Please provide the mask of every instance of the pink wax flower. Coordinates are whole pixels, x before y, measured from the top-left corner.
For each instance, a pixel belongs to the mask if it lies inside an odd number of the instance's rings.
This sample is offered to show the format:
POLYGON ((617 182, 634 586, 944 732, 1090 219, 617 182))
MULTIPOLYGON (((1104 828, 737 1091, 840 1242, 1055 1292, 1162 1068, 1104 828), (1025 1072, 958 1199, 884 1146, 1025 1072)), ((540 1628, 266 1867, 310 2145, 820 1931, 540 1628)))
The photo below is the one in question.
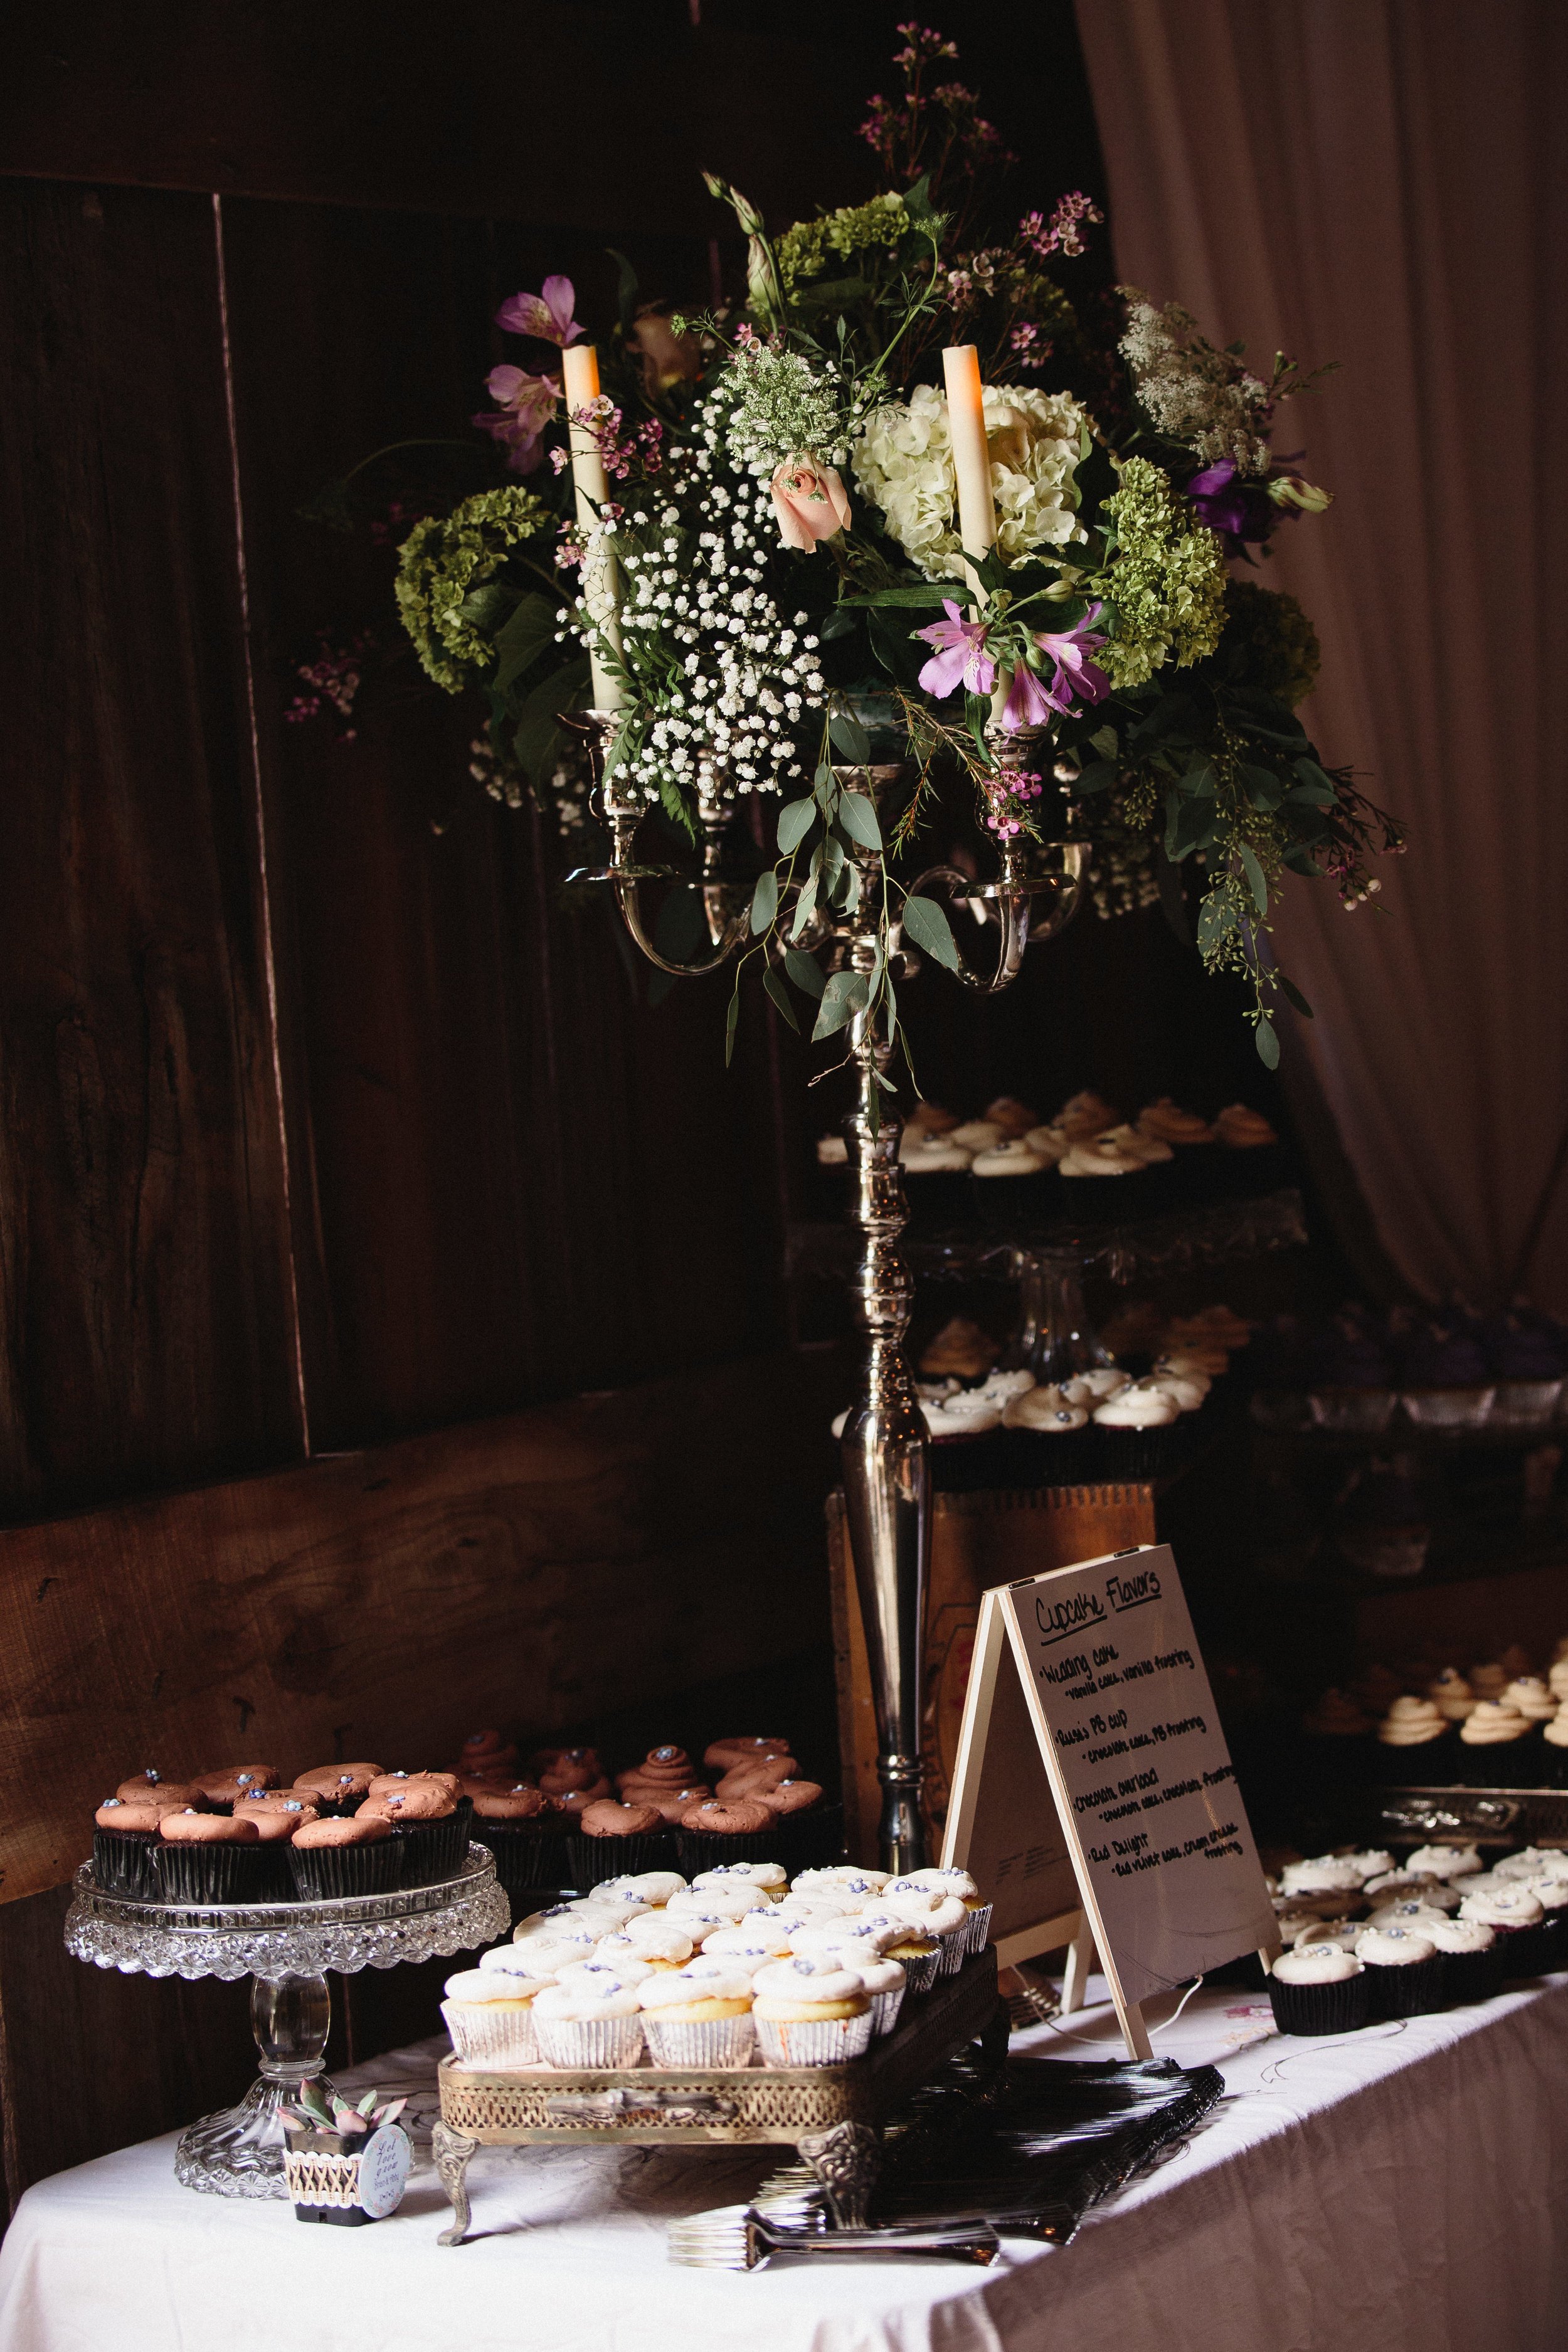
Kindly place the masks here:
POLYGON ((920 687, 938 698, 946 698, 962 684, 969 692, 989 696, 995 683, 995 664, 986 653, 984 622, 967 620, 956 602, 944 598, 942 606, 947 617, 912 634, 936 649, 919 675, 920 687))
POLYGON ((563 276, 550 276, 544 281, 542 294, 518 293, 504 302, 496 315, 497 323, 509 331, 546 341, 563 347, 580 339, 585 331, 574 317, 574 289, 572 280, 563 276))
POLYGON ((784 545, 804 551, 814 551, 817 542, 847 527, 851 518, 849 502, 837 471, 804 457, 781 465, 772 477, 771 492, 784 545))
POLYGON ((509 469, 521 473, 531 472, 542 463, 541 436, 554 415, 561 394, 561 384, 551 377, 531 375, 514 366, 502 363, 490 372, 486 387, 499 404, 497 411, 479 414, 471 421, 507 448, 509 469))

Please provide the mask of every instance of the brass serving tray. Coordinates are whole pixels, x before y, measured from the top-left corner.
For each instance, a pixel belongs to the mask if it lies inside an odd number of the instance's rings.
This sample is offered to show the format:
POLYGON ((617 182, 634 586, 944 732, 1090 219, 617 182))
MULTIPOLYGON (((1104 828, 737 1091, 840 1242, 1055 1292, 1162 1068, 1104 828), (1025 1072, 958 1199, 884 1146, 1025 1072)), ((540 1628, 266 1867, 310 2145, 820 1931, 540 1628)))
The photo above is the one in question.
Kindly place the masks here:
POLYGON ((878 2167, 882 2124, 918 2085, 964 2046, 980 2040, 999 2071, 1006 2048, 1008 2019, 998 1999, 994 1954, 989 1948, 922 1996, 907 1996, 897 2028, 852 2063, 826 2068, 658 2069, 566 2070, 540 2065, 501 2073, 465 2067, 451 2054, 438 2067, 440 2117, 432 2136, 437 2167, 454 2209, 454 2224, 441 2234, 441 2244, 461 2243, 469 2225, 467 2164, 482 2147, 570 2143, 658 2142, 667 2146, 793 2144, 823 2181, 840 2223, 858 2227, 878 2167))

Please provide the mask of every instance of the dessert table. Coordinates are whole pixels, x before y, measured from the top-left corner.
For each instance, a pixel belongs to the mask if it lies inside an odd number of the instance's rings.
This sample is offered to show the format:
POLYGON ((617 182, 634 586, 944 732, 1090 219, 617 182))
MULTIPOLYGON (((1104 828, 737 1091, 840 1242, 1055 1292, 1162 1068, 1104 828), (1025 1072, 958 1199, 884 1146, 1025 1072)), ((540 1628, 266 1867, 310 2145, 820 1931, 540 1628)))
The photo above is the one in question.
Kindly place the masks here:
MULTIPOLYGON (((729 2352, 748 2337, 775 2352, 1043 2352, 1070 2342, 1129 2352, 1319 2352, 1328 2343, 1394 2352, 1561 2352, 1568 2298, 1568 1976, 1509 1991, 1489 2004, 1319 2041, 1280 2039, 1263 1998, 1204 1987, 1173 2023, 1153 2019, 1156 2054, 1221 2066, 1227 2094, 1208 2122, 1156 2169, 1095 2210, 1065 2250, 1007 2237, 1001 2261, 985 2272, 928 2260, 778 2263, 753 2275, 680 2270, 667 2262, 663 2226, 671 2216, 746 2199, 777 2161, 777 2151, 747 2148, 674 2155, 639 2146, 498 2148, 473 2162, 473 2240, 458 2251, 436 2246, 448 2210, 427 2154, 397 2214, 352 2233, 300 2227, 288 2207, 200 2198, 175 2182, 172 2135, 39 2182, 22 2200, 0 2255, 0 2352, 729 2352)), ((437 2041, 390 2054, 338 2081, 415 2092, 416 2128, 434 2115, 437 2041)), ((1041 2026, 1015 2042, 1072 2060, 1120 2055, 1113 2012, 1092 2005, 1062 2031, 1041 2026)))

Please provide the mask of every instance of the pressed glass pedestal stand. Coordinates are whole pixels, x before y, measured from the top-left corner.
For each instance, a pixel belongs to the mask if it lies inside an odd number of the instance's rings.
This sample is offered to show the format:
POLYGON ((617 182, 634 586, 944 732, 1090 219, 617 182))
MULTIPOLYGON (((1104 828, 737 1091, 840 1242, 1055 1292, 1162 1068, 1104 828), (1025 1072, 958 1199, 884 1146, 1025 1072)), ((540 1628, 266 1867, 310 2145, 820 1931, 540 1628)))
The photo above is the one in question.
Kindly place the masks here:
POLYGON ((250 2015, 260 2060, 259 2077, 237 2105, 198 2120, 182 2135, 176 2152, 175 2175, 188 2188, 229 2197, 285 2198, 280 2111, 309 2080, 326 2082, 321 2067, 331 2014, 326 1970, 351 1973, 456 1954, 503 1937, 510 1931, 510 1911, 488 1848, 474 1843, 458 1876, 436 1885, 332 1901, 202 1906, 132 1900, 100 1890, 87 1864, 79 1870, 64 1931, 68 1951, 101 1968, 157 1977, 254 1979, 250 2015))

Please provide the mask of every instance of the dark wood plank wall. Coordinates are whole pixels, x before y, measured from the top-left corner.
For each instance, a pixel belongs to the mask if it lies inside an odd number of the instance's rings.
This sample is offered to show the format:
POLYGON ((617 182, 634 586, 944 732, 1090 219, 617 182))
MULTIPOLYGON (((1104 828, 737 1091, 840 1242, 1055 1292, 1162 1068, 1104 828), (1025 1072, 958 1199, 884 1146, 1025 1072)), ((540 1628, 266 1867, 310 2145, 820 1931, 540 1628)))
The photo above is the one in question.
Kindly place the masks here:
MULTIPOLYGON (((563 267, 606 308, 614 242, 662 292, 705 296, 714 238, 736 260, 697 170, 722 169, 784 218, 869 184, 857 122, 896 45, 897 2, 797 0, 784 20, 742 0, 427 6, 66 0, 15 26, 0 94, 0 301, 4 306, 6 791, 0 802, 0 1512, 8 1639, 0 1685, 0 1790, 70 1782, 70 1819, 42 1807, 0 1865, 0 2099, 8 2189, 236 2094, 249 2071, 243 1988, 152 1986, 68 1967, 58 1932, 89 1780, 183 1727, 200 1762, 257 1678, 291 1744, 349 1721, 461 1729, 478 1703, 531 1728, 593 1717, 666 1690, 815 1691, 829 1650, 819 1506, 828 1477, 816 1360, 710 1376, 782 1340, 778 1234, 791 1156, 809 1123, 800 1056, 760 1021, 723 1072, 719 982, 651 1005, 609 921, 565 910, 540 826, 478 798, 463 775, 464 713, 429 704, 391 713, 341 749, 282 722, 289 673, 317 626, 357 620, 386 577, 332 571, 297 509, 378 439, 464 430, 499 349, 489 322, 498 296, 563 267), (578 1463, 580 1492, 547 1509, 483 1465, 487 1448, 523 1444, 510 1423, 433 1441, 447 1486, 367 1523, 363 1465, 307 1460, 538 1402, 533 1444, 578 1463), (313 1540, 279 1537, 277 1500, 298 1479, 323 1515, 313 1540), (689 1381, 603 1407, 547 1402, 672 1370, 689 1381)), ((1015 146, 1038 151, 1048 188, 1100 184, 1069 1, 966 0, 954 26, 1015 146)), ((429 1985, 358 1994, 365 2047, 428 2016, 429 1985)))

